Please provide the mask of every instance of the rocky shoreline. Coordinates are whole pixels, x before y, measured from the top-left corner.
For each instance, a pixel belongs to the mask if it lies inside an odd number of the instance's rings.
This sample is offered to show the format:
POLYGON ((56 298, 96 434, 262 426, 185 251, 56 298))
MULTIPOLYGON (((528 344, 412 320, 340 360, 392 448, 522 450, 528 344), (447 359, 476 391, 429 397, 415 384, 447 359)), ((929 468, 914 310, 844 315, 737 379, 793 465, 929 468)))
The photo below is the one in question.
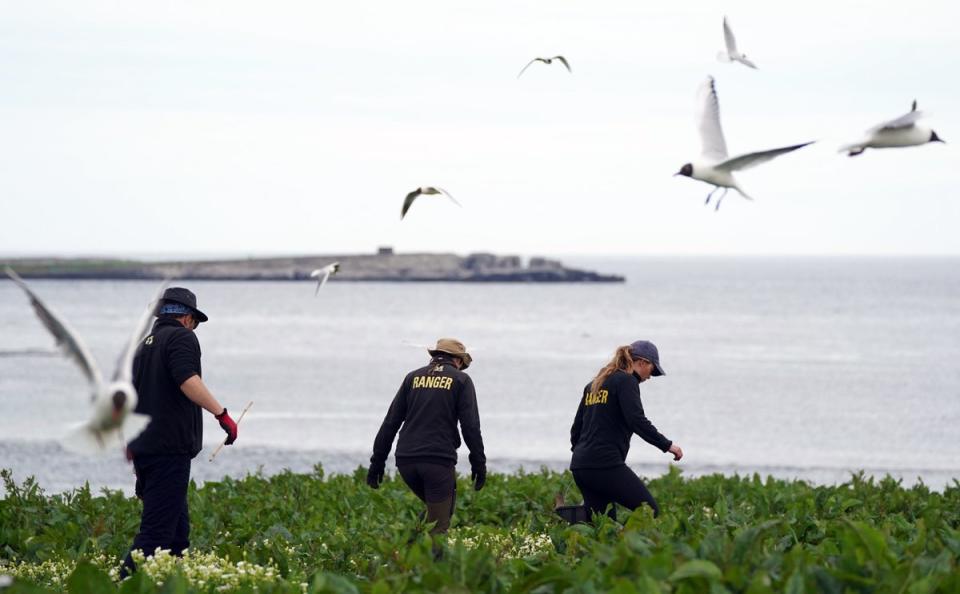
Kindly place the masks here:
POLYGON ((422 253, 398 254, 389 248, 381 248, 377 254, 325 255, 214 260, 149 262, 121 259, 61 258, 30 258, 10 259, 0 263, 12 267, 24 278, 79 279, 159 279, 167 277, 189 280, 307 280, 311 272, 332 262, 341 262, 340 272, 331 280, 363 282, 593 282, 623 282, 625 277, 566 267, 557 260, 535 257, 524 263, 520 256, 500 256, 488 253, 476 253, 468 255, 422 253))

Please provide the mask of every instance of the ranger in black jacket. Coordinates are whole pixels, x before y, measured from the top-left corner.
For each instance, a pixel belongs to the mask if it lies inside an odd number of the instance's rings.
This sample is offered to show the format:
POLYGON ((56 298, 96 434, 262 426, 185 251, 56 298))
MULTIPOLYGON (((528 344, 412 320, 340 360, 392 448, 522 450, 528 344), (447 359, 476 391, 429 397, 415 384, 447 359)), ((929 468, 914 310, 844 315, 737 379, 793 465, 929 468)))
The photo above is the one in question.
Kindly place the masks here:
MULTIPOLYGON (((231 444, 237 439, 237 427, 225 408, 216 399, 201 379, 201 349, 194 329, 209 318, 197 308, 196 295, 183 287, 171 287, 164 292, 156 313, 158 317, 148 336, 142 340, 133 362, 133 382, 139 396, 136 412, 150 415, 151 419, 145 430, 127 445, 127 457, 132 461, 137 478, 134 492, 143 502, 140 526, 131 548, 151 557, 158 546, 179 556, 189 545, 189 516, 187 500, 191 461, 202 448, 202 408, 213 414, 227 435, 226 444, 231 444)), ((127 554, 121 575, 125 576, 136 569, 131 555, 127 554)))
POLYGON ((462 444, 457 428, 458 421, 470 453, 471 473, 475 489, 480 490, 485 483, 486 467, 476 395, 472 380, 464 371, 472 361, 463 344, 455 339, 439 339, 435 349, 427 350, 432 358, 428 365, 407 374, 390 406, 375 440, 366 482, 375 490, 383 480, 386 459, 399 429, 400 433, 396 450, 396 461, 399 473, 408 486, 427 505, 426 521, 436 523, 432 533, 442 533, 448 530, 455 502, 457 449, 462 444))
MULTIPOLYGON (((644 503, 652 507, 655 517, 659 512, 658 505, 642 481, 625 463, 632 435, 636 434, 662 451, 672 453, 677 461, 683 456, 681 448, 663 436, 645 416, 640 397, 639 384, 653 376, 664 375, 656 346, 649 341, 639 340, 627 346, 619 347, 613 358, 584 389, 571 430, 572 458, 570 468, 590 513, 602 512, 610 503, 618 503, 632 510, 644 503)), ((615 511, 611 508, 611 517, 615 517, 615 511)))

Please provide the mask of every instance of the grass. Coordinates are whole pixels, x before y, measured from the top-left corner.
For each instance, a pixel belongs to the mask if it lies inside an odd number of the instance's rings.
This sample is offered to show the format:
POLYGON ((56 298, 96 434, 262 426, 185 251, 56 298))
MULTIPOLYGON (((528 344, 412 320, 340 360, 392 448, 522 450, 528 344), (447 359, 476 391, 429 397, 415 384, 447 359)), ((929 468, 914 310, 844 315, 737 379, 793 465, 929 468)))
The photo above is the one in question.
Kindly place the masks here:
POLYGON ((804 482, 716 475, 686 480, 677 470, 648 482, 664 512, 655 520, 646 509, 620 513, 620 524, 602 516, 590 524, 568 526, 551 512, 555 493, 565 492, 569 501, 579 497, 569 473, 491 474, 484 490, 475 492, 461 479, 453 527, 447 538, 434 544, 418 521, 422 506, 398 479, 388 479, 378 492, 366 487, 362 468, 351 475, 325 476, 319 465, 311 475, 287 473, 210 482, 189 491, 192 526, 190 554, 182 560, 162 554, 146 562, 134 578, 118 584, 116 570, 138 527, 140 502, 109 489, 94 495, 87 487, 56 495, 45 495, 32 479, 16 485, 4 470, 7 496, 0 501, 0 573, 14 576, 13 586, 2 592, 166 592, 261 592, 265 593, 435 591, 460 592, 711 592, 907 592, 960 592, 960 482, 934 493, 921 484, 906 489, 891 477, 878 480, 857 475, 839 486, 813 486, 804 482))

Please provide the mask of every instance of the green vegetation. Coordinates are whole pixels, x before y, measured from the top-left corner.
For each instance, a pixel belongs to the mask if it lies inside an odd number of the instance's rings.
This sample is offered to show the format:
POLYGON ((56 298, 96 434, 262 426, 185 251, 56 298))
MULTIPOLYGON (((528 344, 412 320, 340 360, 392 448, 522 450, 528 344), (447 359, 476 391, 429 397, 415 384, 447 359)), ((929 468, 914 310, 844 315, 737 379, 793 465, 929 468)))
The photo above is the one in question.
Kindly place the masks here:
POLYGON ((543 473, 489 476, 486 488, 477 493, 462 479, 453 527, 446 541, 434 545, 418 522, 421 505, 398 479, 387 480, 378 492, 365 487, 362 472, 326 477, 318 466, 312 475, 251 476, 191 487, 192 552, 182 561, 164 554, 146 562, 134 577, 118 585, 115 570, 138 526, 139 502, 111 490, 95 496, 86 488, 59 495, 46 495, 30 480, 18 486, 4 470, 7 498, 0 500, 0 574, 13 575, 15 584, 2 592, 136 593, 257 592, 261 593, 435 591, 460 592, 711 592, 906 592, 960 592, 960 482, 936 494, 922 485, 906 489, 893 479, 874 480, 855 475, 843 485, 814 487, 802 482, 716 475, 688 480, 675 471, 649 482, 665 512, 655 520, 647 510, 619 513, 622 525, 603 517, 590 524, 567 526, 551 512, 555 493, 565 492, 568 500, 578 497, 569 474, 543 473))

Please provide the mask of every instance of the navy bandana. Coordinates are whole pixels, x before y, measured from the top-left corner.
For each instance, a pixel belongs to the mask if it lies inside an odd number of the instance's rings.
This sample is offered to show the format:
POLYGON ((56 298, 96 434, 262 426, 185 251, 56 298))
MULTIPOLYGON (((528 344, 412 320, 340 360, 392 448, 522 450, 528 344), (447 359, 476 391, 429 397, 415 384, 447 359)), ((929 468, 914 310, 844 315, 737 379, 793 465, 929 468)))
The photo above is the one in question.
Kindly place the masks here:
POLYGON ((158 310, 158 315, 171 314, 183 315, 193 313, 192 309, 185 305, 178 303, 167 302, 158 310))

